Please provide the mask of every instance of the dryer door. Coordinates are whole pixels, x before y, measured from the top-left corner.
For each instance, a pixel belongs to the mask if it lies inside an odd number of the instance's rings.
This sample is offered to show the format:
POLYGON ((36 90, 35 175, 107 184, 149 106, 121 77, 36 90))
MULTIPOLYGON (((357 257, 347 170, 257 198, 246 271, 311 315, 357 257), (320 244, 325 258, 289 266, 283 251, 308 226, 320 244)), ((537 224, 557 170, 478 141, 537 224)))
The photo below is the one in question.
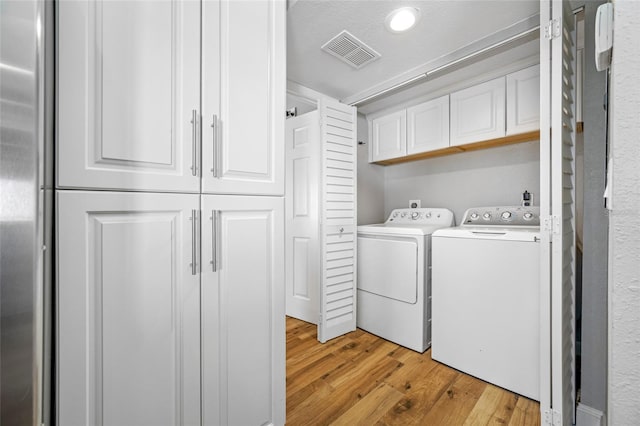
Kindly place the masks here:
POLYGON ((417 301, 417 287, 419 260, 418 242, 415 238, 375 236, 371 235, 358 235, 358 289, 402 302, 413 304, 417 301))

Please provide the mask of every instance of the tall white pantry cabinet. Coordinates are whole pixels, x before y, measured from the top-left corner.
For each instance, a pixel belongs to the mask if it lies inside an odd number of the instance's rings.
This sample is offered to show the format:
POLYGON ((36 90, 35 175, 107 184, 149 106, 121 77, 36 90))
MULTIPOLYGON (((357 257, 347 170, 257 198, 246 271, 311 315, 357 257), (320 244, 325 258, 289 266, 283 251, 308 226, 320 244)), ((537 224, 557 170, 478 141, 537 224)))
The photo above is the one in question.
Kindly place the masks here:
POLYGON ((57 3, 57 318, 56 423, 64 425, 279 425, 285 422, 284 209, 285 1, 188 0, 128 2, 72 0, 57 3))

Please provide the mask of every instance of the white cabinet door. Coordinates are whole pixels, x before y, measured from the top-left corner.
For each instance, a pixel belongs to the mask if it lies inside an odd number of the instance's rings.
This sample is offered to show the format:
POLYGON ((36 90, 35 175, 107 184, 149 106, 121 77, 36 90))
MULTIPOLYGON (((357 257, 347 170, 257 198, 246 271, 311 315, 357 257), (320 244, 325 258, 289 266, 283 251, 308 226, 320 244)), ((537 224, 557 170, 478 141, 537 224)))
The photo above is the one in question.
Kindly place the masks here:
POLYGON ((285 409, 285 339, 284 278, 284 199, 275 197, 247 197, 202 195, 203 236, 202 240, 203 374, 203 425, 284 425, 285 409))
POLYGON ((203 1, 203 81, 202 92, 203 110, 202 127, 203 149, 203 192, 217 193, 284 195, 284 144, 286 75, 285 64, 285 2, 276 0, 228 1, 203 1))
POLYGON ((405 156, 407 154, 406 143, 406 110, 402 110, 397 112, 371 120, 369 125, 371 138, 369 156, 369 161, 373 162, 405 156))
POLYGON ((449 95, 446 95, 407 109, 407 155, 425 152, 449 147, 449 95))
POLYGON ((198 165, 198 119, 200 84, 200 4, 192 1, 65 1, 58 3, 57 48, 57 137, 58 145, 57 160, 58 186, 64 188, 91 188, 199 192, 200 184, 198 165))
POLYGON ((506 94, 507 98, 506 123, 506 134, 510 135, 539 130, 540 102, 540 66, 536 65, 506 76, 506 94))
POLYGON ((505 136, 505 78, 501 77, 451 94, 450 99, 451 106, 450 117, 451 121, 450 144, 452 146, 465 144, 498 138, 505 136))
POLYGON ((192 250, 197 247, 196 234, 191 215, 199 209, 199 196, 182 194, 139 194, 106 192, 58 191, 57 262, 57 425, 189 425, 200 424, 200 279, 190 264, 198 256, 192 250))

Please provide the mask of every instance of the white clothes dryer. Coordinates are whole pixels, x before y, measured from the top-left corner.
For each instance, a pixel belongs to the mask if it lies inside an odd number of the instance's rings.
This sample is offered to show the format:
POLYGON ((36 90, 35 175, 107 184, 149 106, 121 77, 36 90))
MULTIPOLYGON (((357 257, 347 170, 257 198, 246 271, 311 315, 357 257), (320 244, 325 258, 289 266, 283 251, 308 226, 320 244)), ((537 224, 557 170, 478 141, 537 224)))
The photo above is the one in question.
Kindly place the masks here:
POLYGON ((439 208, 425 208, 411 209, 394 209, 385 223, 358 226, 357 320, 357 327, 413 350, 423 352, 431 345, 430 324, 431 320, 430 307, 430 244, 431 234, 438 229, 452 226, 454 222, 453 214, 450 210, 439 208))
POLYGON ((437 231, 432 236, 433 257, 432 268, 433 293, 432 358, 464 372, 532 399, 539 400, 540 390, 540 345, 539 298, 540 292, 539 255, 539 207, 506 206, 473 208, 466 211, 461 226, 437 231))

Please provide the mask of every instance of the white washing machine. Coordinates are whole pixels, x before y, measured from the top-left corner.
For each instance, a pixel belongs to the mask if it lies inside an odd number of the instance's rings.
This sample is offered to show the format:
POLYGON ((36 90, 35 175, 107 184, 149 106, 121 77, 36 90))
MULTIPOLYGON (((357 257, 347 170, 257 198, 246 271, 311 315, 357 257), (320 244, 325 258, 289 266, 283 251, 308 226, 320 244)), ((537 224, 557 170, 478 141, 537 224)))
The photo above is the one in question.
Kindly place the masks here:
POLYGON ((437 231, 432 235, 432 358, 471 375, 532 399, 539 400, 540 351, 539 316, 539 207, 477 207, 466 211, 461 226, 437 231))
POLYGON ((358 226, 357 322, 357 327, 418 352, 424 352, 430 345, 430 237, 435 230, 454 225, 453 213, 449 210, 437 208, 420 208, 416 209, 395 209, 385 223, 379 224, 358 226))

